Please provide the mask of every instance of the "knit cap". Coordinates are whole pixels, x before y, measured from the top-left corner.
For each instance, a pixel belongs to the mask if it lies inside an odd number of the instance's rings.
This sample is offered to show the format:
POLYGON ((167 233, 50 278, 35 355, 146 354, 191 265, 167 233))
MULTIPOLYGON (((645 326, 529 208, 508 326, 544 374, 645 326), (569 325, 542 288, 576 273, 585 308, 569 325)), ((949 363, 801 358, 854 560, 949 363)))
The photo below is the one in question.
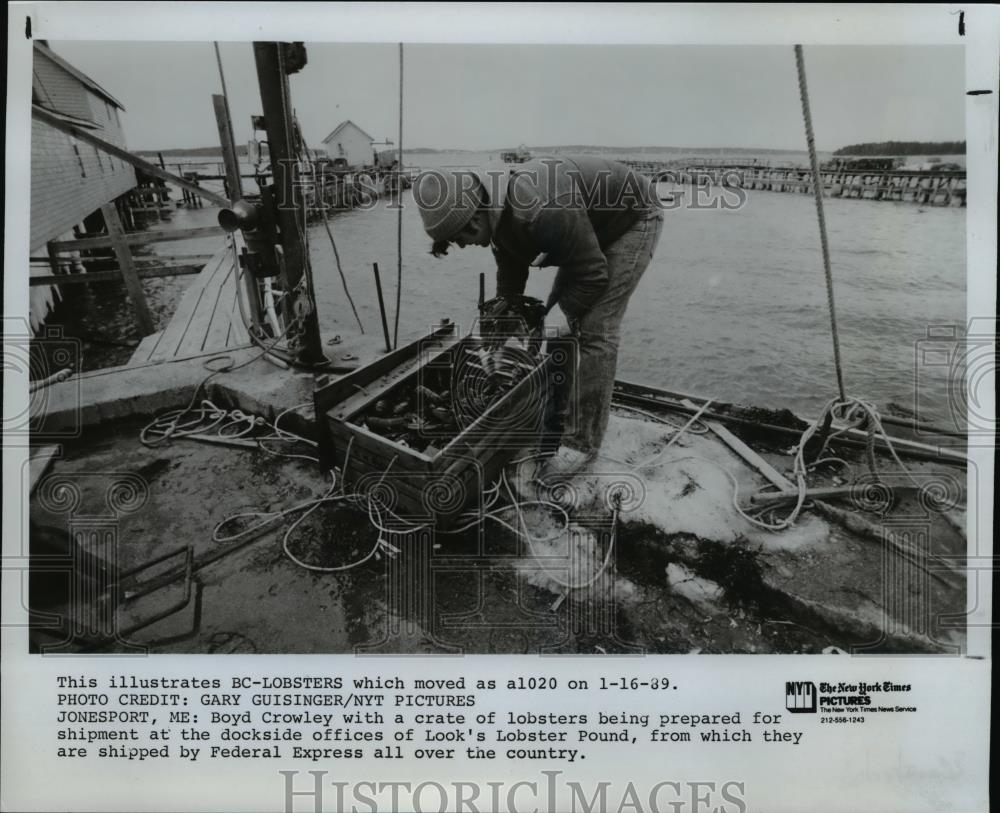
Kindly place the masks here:
POLYGON ((474 173, 467 171, 428 170, 419 176, 414 186, 414 199, 418 207, 426 233, 435 241, 449 240, 469 222, 482 203, 481 182, 474 173))

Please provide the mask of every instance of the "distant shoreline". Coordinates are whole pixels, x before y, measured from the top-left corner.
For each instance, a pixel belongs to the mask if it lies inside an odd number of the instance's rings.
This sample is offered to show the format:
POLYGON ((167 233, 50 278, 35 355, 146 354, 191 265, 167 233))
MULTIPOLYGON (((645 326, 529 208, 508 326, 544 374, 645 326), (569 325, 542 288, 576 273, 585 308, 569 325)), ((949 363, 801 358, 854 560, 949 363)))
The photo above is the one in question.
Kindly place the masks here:
MULTIPOLYGON (((806 149, 731 147, 726 148, 653 146, 615 147, 595 145, 549 145, 545 146, 528 146, 528 150, 534 154, 570 152, 622 155, 662 154, 722 156, 751 154, 761 156, 771 155, 806 154, 806 149)), ((890 142, 869 142, 846 146, 831 152, 823 150, 819 152, 836 156, 894 156, 965 155, 966 142, 890 142)), ((137 150, 135 154, 148 158, 165 157, 199 157, 222 160, 221 146, 192 148, 171 148, 159 150, 137 150)), ((473 154, 489 153, 500 154, 514 148, 477 149, 404 148, 404 154, 418 155, 473 154)), ((237 145, 238 157, 246 157, 247 145, 237 145)))
MULTIPOLYGON (((791 149, 736 147, 717 148, 713 147, 677 147, 655 146, 612 147, 597 145, 549 145, 547 146, 528 146, 529 150, 536 153, 567 152, 606 152, 611 154, 630 153, 645 153, 712 154, 720 155, 745 153, 768 154, 806 153, 804 149, 791 149)), ((144 149, 136 150, 137 155, 147 157, 155 157, 161 154, 165 157, 188 156, 198 156, 218 158, 222 157, 221 147, 199 147, 195 148, 144 149)), ((461 154, 498 153, 515 149, 506 147, 499 147, 490 149, 472 149, 404 148, 404 154, 461 154)), ((246 156, 246 146, 237 144, 237 153, 241 156, 246 156)))

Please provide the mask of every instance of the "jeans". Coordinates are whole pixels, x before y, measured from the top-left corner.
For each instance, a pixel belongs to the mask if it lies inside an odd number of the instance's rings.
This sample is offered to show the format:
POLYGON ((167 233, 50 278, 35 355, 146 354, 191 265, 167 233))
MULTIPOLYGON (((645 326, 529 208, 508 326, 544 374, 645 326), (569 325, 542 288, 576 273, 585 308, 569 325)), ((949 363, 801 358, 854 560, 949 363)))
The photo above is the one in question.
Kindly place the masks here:
POLYGON ((620 328, 630 298, 650 262, 660 237, 663 223, 663 211, 656 210, 640 221, 605 250, 609 275, 608 287, 594 306, 579 320, 569 320, 573 339, 561 342, 558 347, 565 351, 575 346, 575 353, 564 352, 559 354, 568 360, 563 364, 556 366, 556 376, 562 375, 561 394, 557 395, 556 410, 566 430, 561 444, 588 454, 599 452, 609 421, 620 339, 620 328))

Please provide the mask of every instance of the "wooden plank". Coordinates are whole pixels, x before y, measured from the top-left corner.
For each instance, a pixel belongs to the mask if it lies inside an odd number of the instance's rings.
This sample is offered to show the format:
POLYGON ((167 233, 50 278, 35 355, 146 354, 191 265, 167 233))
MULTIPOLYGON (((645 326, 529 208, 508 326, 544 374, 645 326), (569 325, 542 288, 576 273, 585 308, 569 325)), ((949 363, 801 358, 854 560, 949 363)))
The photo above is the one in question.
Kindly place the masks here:
POLYGON ((182 356, 194 354, 198 352, 225 348, 225 343, 229 330, 229 298, 228 294, 233 273, 231 265, 224 271, 220 271, 213 282, 214 296, 207 288, 201 303, 201 314, 195 317, 184 341, 178 351, 178 355, 182 356))
POLYGON ((206 276, 188 319, 186 325, 178 328, 180 332, 174 335, 179 337, 171 351, 172 357, 180 357, 197 354, 201 351, 221 279, 226 270, 224 260, 218 263, 211 263, 210 274, 206 276))
POLYGON ((232 140, 232 130, 225 96, 218 94, 212 94, 212 101, 221 145, 226 178, 225 179, 230 197, 234 202, 243 199, 239 168, 235 145, 232 140))
MULTIPOLYGON (((640 403, 648 403, 652 406, 692 413, 705 403, 703 398, 648 385, 637 384, 616 378, 614 397, 627 401, 631 400, 640 403), (693 402, 684 406, 683 399, 693 402)), ((965 466, 969 461, 965 454, 946 447, 930 445, 890 435, 890 440, 897 453, 904 451, 909 455, 919 459, 925 459, 965 466)), ((797 437, 801 436, 803 430, 741 418, 736 415, 720 414, 710 410, 705 414, 720 421, 742 425, 752 426, 797 437)), ((863 448, 867 445, 867 433, 858 429, 848 429, 836 439, 835 443, 863 448)), ((876 436, 876 447, 883 450, 888 448, 883 438, 876 436)))
POLYGON ((148 362, 158 343, 163 334, 162 330, 144 337, 130 358, 129 363, 131 365, 148 362))
MULTIPOLYGON (((428 342, 421 348, 413 350, 413 358, 403 358, 398 367, 384 373, 373 380, 363 376, 349 383, 350 390, 341 402, 335 405, 335 409, 328 412, 332 417, 351 420, 395 388, 410 379, 421 370, 450 352, 458 340, 452 336, 444 336, 438 339, 428 342)), ((399 351, 397 350, 363 367, 361 371, 371 375, 375 367, 399 351)), ((340 378, 337 384, 345 380, 340 378)))
MULTIPOLYGON (((146 262, 169 263, 179 262, 185 264, 189 261, 199 261, 203 264, 213 257, 214 253, 208 254, 185 254, 163 255, 158 254, 148 255, 133 255, 133 261, 138 262, 146 262)), ((58 269, 59 266, 72 265, 80 261, 79 258, 69 257, 60 257, 54 253, 48 257, 32 256, 28 258, 30 263, 40 264, 45 263, 58 269)))
MULTIPOLYGON (((845 499, 858 497, 860 493, 858 485, 810 488, 806 490, 806 499, 845 499)), ((798 490, 794 489, 789 491, 767 492, 752 495, 749 501, 755 505, 774 505, 783 503, 796 502, 799 496, 798 490)), ((896 484, 888 487, 893 493, 904 494, 921 491, 923 486, 908 484, 896 484)))
POLYGON ((316 415, 324 414, 333 407, 338 407, 337 414, 346 414, 349 408, 345 410, 341 403, 356 393, 366 388, 380 377, 391 372, 405 364, 410 364, 422 349, 426 349, 431 342, 441 342, 441 348, 446 341, 454 342, 455 325, 447 323, 438 326, 429 334, 400 347, 378 358, 355 371, 334 379, 316 390, 315 397, 316 415))
POLYGON ((229 346, 228 340, 231 330, 231 323, 233 300, 233 296, 235 289, 235 277, 231 269, 220 291, 220 297, 207 334, 204 346, 205 350, 225 349, 229 346))
POLYGON ((419 452, 381 435, 375 433, 358 424, 347 424, 347 428, 354 437, 353 450, 360 450, 362 454, 366 452, 383 460, 386 467, 392 458, 396 458, 394 465, 403 470, 420 473, 426 473, 429 469, 430 459, 426 456, 419 452))
POLYGON ((100 207, 108 230, 108 235, 114 249, 125 286, 135 308, 138 325, 142 335, 149 335, 155 331, 155 323, 145 298, 141 283, 138 277, 129 246, 125 239, 125 233, 116 207, 111 203, 105 203, 100 207))
MULTIPOLYGON (((796 486, 756 452, 748 446, 719 422, 710 420, 705 420, 706 425, 735 452, 746 462, 761 473, 771 484, 783 491, 796 491, 796 486)), ((691 401, 685 399, 681 402, 686 406, 694 408, 691 401)))
POLYGON ((231 268, 223 263, 212 279, 207 283, 198 307, 185 336, 176 354, 182 356, 192 355, 207 349, 208 335, 211 331, 213 321, 222 308, 221 303, 226 281, 231 275, 231 268))
POLYGON ((244 325, 242 314, 240 310, 238 298, 240 295, 239 284, 234 284, 234 294, 230 314, 230 328, 226 343, 226 347, 238 347, 251 343, 251 338, 246 326, 244 325))
MULTIPOLYGON (((199 238, 223 235, 227 233, 220 226, 208 226, 183 229, 135 232, 125 235, 126 241, 130 246, 199 238)), ((61 252, 88 249, 114 247, 109 236, 99 236, 66 241, 54 241, 50 244, 53 251, 61 252)))
MULTIPOLYGON (((48 261, 53 275, 58 274, 59 272, 60 259, 57 252, 54 248, 52 243, 50 242, 46 244, 47 254, 47 261, 48 261)), ((65 261, 70 265, 77 260, 68 258, 65 261)))
POLYGON ((207 286, 218 271, 227 252, 223 251, 205 267, 199 276, 187 290, 170 322, 164 330, 162 338, 155 351, 150 357, 151 361, 170 359, 176 356, 178 348, 182 342, 207 286))
MULTIPOLYGON (((90 272, 75 274, 61 274, 38 276, 33 276, 28 279, 30 287, 46 285, 65 285, 104 282, 125 282, 121 269, 100 272, 90 272)), ((138 268, 135 273, 139 279, 161 278, 171 276, 199 274, 202 269, 202 265, 170 265, 166 266, 138 268)))

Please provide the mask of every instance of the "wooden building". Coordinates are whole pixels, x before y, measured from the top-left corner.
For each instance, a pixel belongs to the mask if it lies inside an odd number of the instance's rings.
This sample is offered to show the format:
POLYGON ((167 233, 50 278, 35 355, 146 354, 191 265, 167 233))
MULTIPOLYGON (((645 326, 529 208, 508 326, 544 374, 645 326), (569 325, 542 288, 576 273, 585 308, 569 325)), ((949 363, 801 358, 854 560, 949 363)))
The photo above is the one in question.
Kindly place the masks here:
POLYGON ((330 160, 344 159, 348 168, 356 169, 373 163, 374 153, 372 146, 375 139, 349 120, 345 120, 322 141, 330 160))
MULTIPOLYGON (((136 173, 130 165, 45 124, 32 119, 31 158, 30 257, 46 258, 50 241, 72 238, 102 225, 100 207, 123 196, 136 186, 136 173)), ((91 129, 101 138, 126 148, 121 122, 122 104, 100 85, 59 56, 43 41, 34 41, 32 103, 82 127, 91 129)), ((42 286, 31 288, 30 319, 35 331, 39 328, 59 296, 58 289, 42 286)), ((33 260, 30 271, 34 276, 74 269, 33 260)))

